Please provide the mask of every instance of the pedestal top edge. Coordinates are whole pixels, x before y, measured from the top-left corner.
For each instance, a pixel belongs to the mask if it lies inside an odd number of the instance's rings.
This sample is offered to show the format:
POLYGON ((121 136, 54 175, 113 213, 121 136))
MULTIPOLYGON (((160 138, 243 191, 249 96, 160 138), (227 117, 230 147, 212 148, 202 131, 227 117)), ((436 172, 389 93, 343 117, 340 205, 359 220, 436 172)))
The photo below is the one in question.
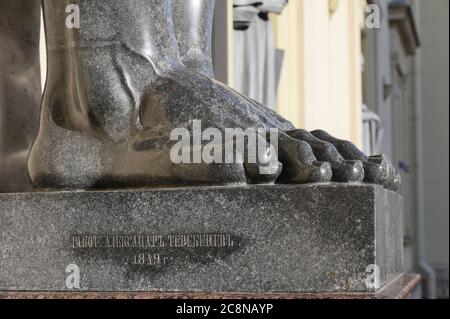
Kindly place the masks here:
POLYGON ((57 190, 51 189, 47 190, 37 189, 36 191, 28 192, 19 192, 7 193, 9 192, 0 193, 0 199, 7 197, 11 197, 35 195, 55 195, 78 194, 108 194, 145 193, 168 192, 181 192, 204 191, 238 190, 275 190, 290 190, 297 189, 301 191, 306 190, 317 189, 318 191, 327 190, 335 190, 340 189, 344 190, 353 189, 362 189, 372 191, 382 191, 390 193, 395 193, 378 185, 357 183, 349 183, 345 184, 339 183, 321 183, 319 184, 300 184, 292 185, 288 184, 264 185, 244 185, 240 184, 230 185, 208 186, 171 187, 130 188, 112 189, 98 189, 83 190, 61 189, 57 190))

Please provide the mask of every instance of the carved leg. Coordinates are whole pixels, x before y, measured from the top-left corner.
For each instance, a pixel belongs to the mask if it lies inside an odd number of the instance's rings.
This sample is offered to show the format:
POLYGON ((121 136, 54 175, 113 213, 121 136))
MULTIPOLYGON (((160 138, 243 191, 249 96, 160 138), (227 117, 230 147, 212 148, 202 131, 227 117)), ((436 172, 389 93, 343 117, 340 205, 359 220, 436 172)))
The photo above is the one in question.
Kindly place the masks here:
MULTIPOLYGON (((212 50, 212 42, 211 44, 215 1, 217 0, 173 0, 174 22, 178 44, 180 48, 181 56, 184 64, 193 71, 206 76, 213 78, 214 74, 211 54, 212 50)), ((277 113, 263 105, 229 88, 229 94, 237 95, 252 106, 256 112, 265 114, 264 118, 267 122, 263 124, 268 126, 285 130, 290 130, 294 129, 291 123, 277 114, 277 113)))
POLYGON ((215 0, 173 0, 173 11, 176 36, 180 50, 181 57, 184 64, 191 70, 209 77, 214 77, 212 58, 211 40, 212 36, 212 23, 214 14, 215 0))
POLYGON ((33 0, 1 0, 0 5, 0 134, 0 191, 17 192, 30 190, 31 186, 26 169, 28 152, 36 136, 39 122, 39 107, 41 99, 41 83, 39 58, 40 2, 33 0))

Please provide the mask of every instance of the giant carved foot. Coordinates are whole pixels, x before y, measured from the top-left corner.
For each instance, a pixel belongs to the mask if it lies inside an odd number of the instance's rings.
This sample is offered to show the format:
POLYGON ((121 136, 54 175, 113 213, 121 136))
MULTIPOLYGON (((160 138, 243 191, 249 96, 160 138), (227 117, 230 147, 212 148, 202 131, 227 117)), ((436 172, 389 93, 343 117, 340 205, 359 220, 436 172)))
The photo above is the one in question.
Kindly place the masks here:
MULTIPOLYGON (((278 181, 283 182, 308 183, 330 180, 343 183, 362 182, 381 185, 389 190, 397 190, 401 182, 400 176, 391 163, 384 155, 374 156, 367 156, 351 142, 338 140, 322 130, 311 133, 305 130, 296 130, 290 122, 284 119, 274 111, 259 103, 227 87, 229 95, 244 100, 251 106, 252 112, 260 115, 260 123, 267 127, 278 129, 285 132, 288 136, 281 135, 280 140, 282 147, 280 151, 280 158, 284 165, 283 173, 278 181), (293 157, 297 160, 301 158, 304 165, 293 165, 293 157), (332 177, 328 174, 331 167, 332 177), (297 151, 292 145, 296 143, 297 151)), ((201 72, 194 68, 194 72, 201 72)))
MULTIPOLYGON (((259 120, 265 127, 276 128, 285 132, 289 136, 281 136, 280 141, 281 146, 280 157, 285 166, 279 182, 294 182, 298 183, 313 182, 319 182, 331 179, 336 182, 346 183, 357 182, 364 182, 383 185, 386 189, 397 190, 401 182, 400 177, 388 159, 384 156, 367 156, 359 150, 350 142, 338 140, 327 133, 322 131, 310 132, 303 130, 296 130, 292 124, 267 107, 227 87, 229 96, 234 96, 239 99, 246 101, 254 114, 260 114, 259 120), (301 158, 304 165, 292 164, 301 158), (328 171, 332 167, 332 177, 330 177, 328 171)), ((197 63, 187 63, 188 67, 194 72, 210 77, 213 73, 211 68, 198 59, 197 63)))
MULTIPOLYGON (((317 161, 311 148, 307 143, 292 138, 281 132, 278 145, 279 157, 265 133, 271 126, 266 124, 271 122, 270 115, 262 110, 256 110, 245 99, 233 94, 223 85, 211 79, 182 68, 152 79, 139 94, 140 104, 135 108, 126 103, 117 110, 107 109, 119 101, 124 101, 125 93, 117 90, 87 99, 88 104, 75 100, 79 95, 68 99, 64 97, 69 90, 62 85, 48 85, 44 100, 40 134, 29 156, 29 172, 35 186, 42 188, 74 188, 79 189, 121 187, 216 185, 243 183, 256 184, 280 182, 295 183, 329 182, 333 174, 330 164, 317 161), (260 142, 266 146, 262 157, 256 157, 256 161, 251 161, 248 153, 260 151, 251 149, 247 141, 243 141, 244 149, 235 151, 236 161, 231 162, 215 161, 204 161, 204 148, 224 150, 229 141, 215 140, 216 148, 209 145, 208 140, 199 145, 189 145, 187 152, 187 163, 173 158, 175 142, 171 137, 177 129, 193 134, 193 123, 198 120, 204 129, 213 129, 221 133, 229 129, 261 128, 264 134, 256 136, 260 142), (116 120, 104 113, 111 112, 115 115, 122 111, 130 126, 118 131, 116 120), (85 111, 79 112, 76 105, 85 107, 85 111), (238 161, 239 155, 243 161, 238 161)), ((131 68, 127 73, 133 75, 131 68)), ((237 139, 231 142, 239 144, 237 139)), ((139 69, 146 69, 144 64, 139 69)))
MULTIPOLYGON (((49 188, 138 187, 168 185, 208 185, 242 183, 256 184, 267 183, 317 183, 333 181, 340 182, 365 182, 381 184, 390 189, 397 189, 399 182, 398 176, 389 161, 382 157, 367 157, 351 143, 339 140, 322 131, 308 132, 302 130, 278 131, 278 155, 272 146, 274 142, 269 134, 258 135, 258 139, 267 146, 262 159, 253 163, 246 154, 251 151, 247 142, 240 156, 244 161, 229 163, 205 162, 202 157, 204 145, 194 145, 188 149, 188 159, 201 158, 199 162, 177 162, 172 158, 174 143, 170 137, 174 130, 183 129, 187 132, 193 132, 192 122, 200 121, 205 129, 212 128, 220 132, 232 129, 262 128, 264 132, 275 127, 280 118, 264 107, 254 105, 215 80, 180 67, 171 73, 156 77, 141 92, 140 104, 128 114, 131 125, 128 129, 130 135, 119 138, 110 138, 108 123, 96 120, 96 112, 103 109, 92 104, 90 114, 83 122, 83 127, 71 127, 76 121, 70 118, 72 105, 61 105, 62 99, 57 92, 48 94, 43 106, 44 113, 41 131, 30 156, 30 174, 36 186, 49 188)), ((228 141, 224 141, 219 149, 224 150, 228 141)))
MULTIPOLYGON (((377 183, 394 189, 399 181, 390 163, 382 157, 366 157, 350 143, 337 140, 322 132, 314 132, 316 138, 302 131, 295 131, 290 123, 269 109, 240 95, 209 77, 190 70, 182 64, 174 35, 171 0, 138 0, 80 1, 79 6, 83 29, 65 29, 66 1, 47 0, 43 2, 47 39, 49 72, 43 101, 40 130, 29 157, 29 173, 35 186, 45 188, 69 188, 86 189, 93 188, 167 186, 279 183, 310 183, 335 181, 344 182, 357 182, 362 180, 362 165, 366 182, 377 183), (263 151, 258 147, 256 160, 248 154, 257 152, 246 137, 229 140, 222 138, 227 129, 247 130, 252 128, 259 129, 256 139, 266 146, 263 151), (196 121, 209 132, 198 140, 193 135, 196 121), (223 151, 232 144, 233 161, 224 161, 223 151), (179 149, 173 135, 189 141, 179 149), (271 128, 280 130, 277 138, 267 133, 271 128)), ((207 64, 199 60, 199 66, 207 64)))
MULTIPOLYGON (((239 128, 244 130, 250 128, 259 128, 264 132, 276 127, 278 134, 278 161, 282 164, 269 169, 277 172, 279 174, 261 174, 257 172, 264 168, 264 164, 256 165, 244 164, 247 183, 261 183, 272 182, 276 180, 287 183, 303 183, 330 182, 332 175, 331 164, 317 161, 311 148, 308 144, 292 138, 277 128, 277 126, 286 123, 285 127, 290 127, 288 122, 270 112, 265 108, 256 109, 250 101, 236 93, 226 86, 207 76, 185 69, 179 69, 168 77, 162 77, 153 85, 146 90, 140 113, 140 121, 143 127, 141 135, 145 136, 147 130, 152 131, 158 126, 179 127, 188 127, 193 120, 200 120, 204 127, 217 129, 223 132, 227 129, 239 128), (171 94, 164 94, 169 91, 177 93, 171 94), (162 113, 165 117, 155 116, 162 113), (276 179, 280 173, 280 178, 276 179)), ((266 134, 266 142, 271 146, 270 134, 266 134)), ((216 180, 215 183, 221 184, 226 182, 226 178, 221 180, 216 180)), ((272 156, 276 156, 271 150, 266 156, 272 156)), ((147 144, 144 138, 143 144, 147 144)))
MULTIPOLYGON (((289 139, 282 136, 280 140, 281 145, 289 145, 287 152, 285 147, 281 148, 280 156, 284 162, 293 157, 288 155, 296 152, 292 152, 292 139, 302 142, 303 147, 299 147, 302 151, 304 162, 317 165, 319 163, 331 165, 332 171, 332 177, 328 177, 336 182, 346 183, 357 182, 363 182, 381 185, 390 190, 397 190, 401 182, 401 177, 392 164, 384 155, 372 156, 367 156, 352 143, 347 141, 338 140, 322 130, 311 133, 305 130, 296 130, 291 123, 272 110, 258 102, 247 97, 229 88, 229 95, 234 95, 250 104, 252 109, 255 114, 264 114, 260 117, 260 121, 267 127, 276 128, 285 132, 291 138, 291 143, 288 143, 289 139)), ((304 170, 292 169, 290 165, 285 163, 285 168, 278 182, 318 182, 327 180, 327 170, 323 165, 321 170, 322 174, 317 175, 313 173, 307 178, 304 170)), ((194 67, 193 72, 202 73, 202 71, 194 67)), ((212 71, 206 74, 206 76, 211 76, 212 71)))

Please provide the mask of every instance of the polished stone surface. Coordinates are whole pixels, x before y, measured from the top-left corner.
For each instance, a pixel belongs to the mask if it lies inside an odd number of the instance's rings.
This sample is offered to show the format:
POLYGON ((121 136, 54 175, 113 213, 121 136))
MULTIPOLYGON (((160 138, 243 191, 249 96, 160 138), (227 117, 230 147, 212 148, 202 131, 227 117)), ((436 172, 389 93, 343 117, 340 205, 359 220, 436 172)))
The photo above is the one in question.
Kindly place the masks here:
MULTIPOLYGON (((333 181, 346 183, 365 180, 392 189, 395 170, 388 161, 366 163, 366 156, 358 159, 341 156, 331 141, 327 145, 331 152, 322 152, 322 147, 311 147, 317 144, 283 132, 295 130, 291 123, 271 110, 235 92, 212 77, 211 60, 211 30, 214 0, 182 1, 158 0, 89 0, 44 0, 43 4, 49 61, 48 80, 43 98, 40 131, 29 157, 29 173, 35 187, 57 189, 87 189, 135 187, 212 185, 283 183, 302 184, 333 181), (192 133, 195 121, 201 121, 204 128, 213 128, 218 130, 260 128, 266 130, 281 129, 279 141, 269 141, 273 145, 278 142, 279 156, 272 150, 265 155, 273 162, 270 174, 259 172, 264 166, 261 161, 254 163, 245 162, 228 165, 206 163, 181 165, 175 164, 170 155, 175 142, 169 137, 175 129, 185 129, 192 133), (66 27, 68 4, 78 6, 82 28, 66 27), (381 172, 381 176, 362 171, 368 167, 381 172)), ((265 144, 267 140, 264 132, 259 137, 265 144)), ((223 145, 224 141, 215 139, 216 144, 223 145)))
POLYGON ((210 187, 94 192, 55 192, 0 195, 0 290, 19 291, 69 291, 65 284, 67 265, 76 264, 80 272, 80 291, 187 292, 296 293, 307 292, 375 292, 365 283, 371 274, 366 271, 370 265, 377 265, 380 270, 381 287, 402 273, 403 243, 402 202, 401 196, 377 186, 359 185, 324 184, 320 185, 210 187))

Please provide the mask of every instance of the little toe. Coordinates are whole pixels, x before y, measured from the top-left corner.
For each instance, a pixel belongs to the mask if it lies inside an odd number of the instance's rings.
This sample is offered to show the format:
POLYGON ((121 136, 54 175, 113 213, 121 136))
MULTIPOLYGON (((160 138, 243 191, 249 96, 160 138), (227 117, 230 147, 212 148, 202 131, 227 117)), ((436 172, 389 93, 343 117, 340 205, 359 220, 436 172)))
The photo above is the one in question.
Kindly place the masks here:
POLYGON ((375 183, 380 184, 386 188, 390 190, 397 191, 401 184, 401 177, 390 160, 388 159, 386 155, 377 155, 368 157, 368 161, 372 166, 372 167, 377 165, 381 168, 377 171, 383 171, 383 177, 375 183))

